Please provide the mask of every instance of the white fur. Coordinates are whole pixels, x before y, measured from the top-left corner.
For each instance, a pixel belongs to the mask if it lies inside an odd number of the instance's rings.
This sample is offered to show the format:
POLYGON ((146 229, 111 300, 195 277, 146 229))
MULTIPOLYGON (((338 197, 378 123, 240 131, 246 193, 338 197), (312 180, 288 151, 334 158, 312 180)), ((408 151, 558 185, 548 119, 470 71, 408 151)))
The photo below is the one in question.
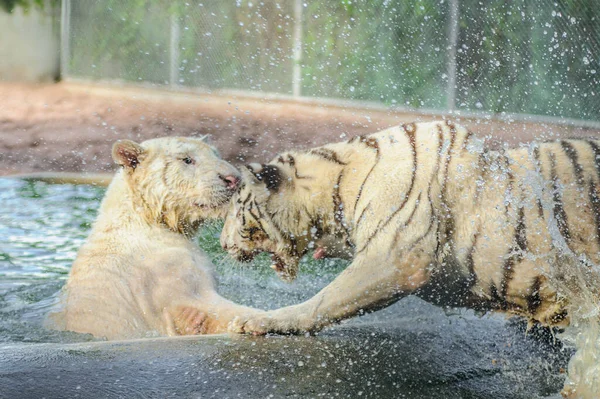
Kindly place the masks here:
POLYGON ((224 332, 229 321, 236 315, 255 313, 252 309, 238 306, 219 296, 215 290, 210 260, 191 240, 197 229, 205 218, 221 217, 233 190, 222 177, 227 176, 238 176, 238 172, 228 163, 220 159, 215 149, 199 139, 185 138, 162 138, 146 141, 140 145, 129 141, 116 142, 113 148, 113 158, 124 167, 114 178, 107 191, 95 223, 86 243, 81 247, 65 286, 62 309, 51 318, 54 327, 111 339, 124 339, 148 336, 174 335, 224 332))

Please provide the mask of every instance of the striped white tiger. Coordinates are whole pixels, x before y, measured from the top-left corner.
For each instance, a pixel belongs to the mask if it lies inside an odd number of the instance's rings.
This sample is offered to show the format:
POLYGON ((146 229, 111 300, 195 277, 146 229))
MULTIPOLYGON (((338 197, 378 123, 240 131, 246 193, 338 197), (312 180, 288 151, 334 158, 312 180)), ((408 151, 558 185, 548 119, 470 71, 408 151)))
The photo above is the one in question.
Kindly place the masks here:
POLYGON ((271 252, 275 268, 284 279, 294 279, 300 258, 321 240, 335 241, 352 253, 352 262, 339 276, 312 298, 302 303, 235 321, 229 328, 235 332, 268 333, 294 333, 313 332, 350 317, 382 308, 409 294, 415 294, 435 304, 495 310, 517 314, 544 325, 567 325, 569 298, 558 291, 550 276, 561 274, 561 261, 569 255, 585 268, 598 263, 600 252, 600 140, 568 139, 496 151, 484 149, 483 141, 466 129, 449 121, 403 125, 365 136, 308 150, 283 153, 267 164, 250 164, 244 170, 242 187, 232 200, 221 237, 221 245, 238 259, 247 260, 262 251, 271 252))

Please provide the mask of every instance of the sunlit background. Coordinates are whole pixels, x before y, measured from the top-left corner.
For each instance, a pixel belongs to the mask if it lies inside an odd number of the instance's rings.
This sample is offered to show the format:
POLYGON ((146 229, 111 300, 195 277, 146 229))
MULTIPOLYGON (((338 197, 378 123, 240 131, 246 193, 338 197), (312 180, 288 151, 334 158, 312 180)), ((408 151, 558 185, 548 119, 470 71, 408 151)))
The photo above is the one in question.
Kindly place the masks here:
MULTIPOLYGON (((0 176, 33 172, 112 172, 110 147, 116 139, 127 138, 139 141, 154 137, 211 135, 225 158, 235 164, 268 160, 280 150, 308 147, 376 131, 402 122, 452 118, 469 127, 494 147, 569 136, 600 137, 600 5, 597 0, 519 0, 509 1, 443 0, 217 0, 197 1, 137 0, 0 0, 0 176)), ((381 312, 329 330, 318 337, 250 339, 246 338, 102 346, 90 336, 49 331, 42 326, 45 315, 56 302, 77 251, 88 232, 104 192, 103 188, 0 179, 0 344, 0 397, 143 397, 269 397, 312 397, 499 398, 555 398, 562 385, 572 347, 562 347, 549 330, 525 332, 525 323, 463 310, 443 310, 411 297, 381 312), (222 382, 235 379, 238 389, 222 382)), ((269 309, 295 303, 311 296, 346 266, 345 261, 302 262, 299 281, 286 286, 270 270, 265 256, 246 267, 232 262, 219 248, 219 223, 203 229, 197 241, 215 262, 221 293, 237 302, 269 309)))

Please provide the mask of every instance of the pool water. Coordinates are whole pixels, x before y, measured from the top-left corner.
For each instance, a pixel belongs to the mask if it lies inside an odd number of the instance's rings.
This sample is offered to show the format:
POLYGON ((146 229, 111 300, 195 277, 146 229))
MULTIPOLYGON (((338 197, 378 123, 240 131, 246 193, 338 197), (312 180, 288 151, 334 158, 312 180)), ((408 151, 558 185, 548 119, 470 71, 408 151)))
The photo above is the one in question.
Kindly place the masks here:
MULTIPOLYGON (((523 321, 507 321, 500 315, 478 316, 467 310, 442 310, 411 296, 386 309, 327 330, 315 337, 258 337, 230 336, 157 339, 113 343, 101 342, 90 335, 47 330, 42 326, 46 315, 55 305, 72 263, 96 216, 105 189, 91 186, 56 185, 0 178, 0 397, 147 397, 174 395, 181 397, 325 397, 342 396, 434 398, 539 398, 554 395, 561 389, 568 359, 572 352, 558 344, 545 332, 525 334, 523 321)), ((213 223, 202 229, 197 240, 200 247, 213 258, 220 294, 240 303, 266 309, 297 303, 312 296, 346 266, 347 262, 335 260, 318 261, 308 260, 301 264, 300 276, 292 285, 280 281, 268 266, 270 262, 267 256, 260 256, 249 265, 236 264, 221 250, 218 240, 221 224, 213 223)))
MULTIPOLYGON (((71 266, 94 221, 105 189, 87 185, 54 185, 40 182, 0 179, 0 307, 0 342, 23 341, 33 342, 86 340, 90 338, 82 335, 51 333, 42 328, 45 315, 57 303, 58 293, 67 278, 71 266)), ((214 262, 222 293, 238 302, 263 308, 274 308, 294 303, 312 295, 345 266, 346 262, 334 260, 318 263, 311 260, 302 264, 304 276, 291 286, 280 281, 268 267, 269 263, 267 256, 260 256, 250 265, 241 265, 229 258, 220 248, 219 239, 221 224, 217 222, 204 226, 197 239, 202 249, 210 255, 214 262)))

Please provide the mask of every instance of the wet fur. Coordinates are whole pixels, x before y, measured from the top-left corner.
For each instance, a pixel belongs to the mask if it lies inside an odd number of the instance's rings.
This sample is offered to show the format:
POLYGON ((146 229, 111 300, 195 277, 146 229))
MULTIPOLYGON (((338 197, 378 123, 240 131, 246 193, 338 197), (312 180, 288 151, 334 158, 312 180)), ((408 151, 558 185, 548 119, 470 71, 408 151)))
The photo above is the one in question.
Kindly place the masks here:
POLYGON ((232 201, 221 239, 222 244, 235 256, 249 258, 261 251, 273 252, 282 263, 279 272, 284 279, 296 277, 299 259, 320 240, 333 240, 353 256, 353 262, 332 283, 306 302, 234 322, 232 331, 262 333, 294 333, 313 332, 344 319, 384 307, 409 294, 416 294, 434 303, 500 311, 525 316, 533 323, 545 325, 568 325, 569 294, 557 288, 564 282, 570 283, 571 272, 566 265, 574 263, 579 267, 599 263, 600 248, 600 140, 566 140, 501 151, 489 151, 473 133, 449 121, 407 124, 370 135, 305 151, 295 151, 279 155, 267 165, 250 164, 244 172, 244 186, 232 201), (278 182, 268 186, 265 181, 278 182))
POLYGON ((113 148, 113 158, 124 168, 115 175, 106 192, 96 221, 86 243, 80 248, 63 291, 62 309, 49 318, 49 327, 91 334, 108 339, 126 339, 151 336, 199 334, 225 332, 229 322, 235 315, 250 314, 255 310, 236 305, 219 296, 215 290, 210 259, 191 241, 199 225, 207 218, 222 217, 232 193, 221 177, 239 174, 232 166, 220 159, 216 150, 199 139, 183 138, 160 138, 138 144, 128 141, 117 142, 113 148))

